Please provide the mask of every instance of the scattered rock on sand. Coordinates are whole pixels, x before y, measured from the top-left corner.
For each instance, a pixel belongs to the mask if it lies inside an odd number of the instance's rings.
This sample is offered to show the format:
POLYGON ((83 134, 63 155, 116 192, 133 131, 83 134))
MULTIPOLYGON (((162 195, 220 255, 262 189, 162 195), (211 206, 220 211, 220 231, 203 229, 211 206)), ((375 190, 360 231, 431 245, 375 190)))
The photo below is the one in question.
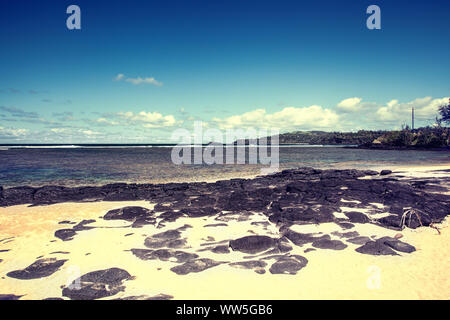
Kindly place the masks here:
POLYGON ((112 268, 108 269, 95 271, 88 273, 73 281, 70 286, 63 288, 62 295, 73 300, 92 300, 112 296, 125 289, 122 285, 123 281, 132 279, 133 277, 125 270, 117 268, 112 268))
POLYGON ((232 250, 252 254, 258 253, 274 247, 278 241, 276 239, 266 236, 260 236, 256 235, 254 236, 248 236, 234 240, 231 240, 229 244, 232 250))
POLYGON ((73 237, 78 233, 72 229, 60 229, 55 232, 54 236, 64 241, 74 240, 73 239, 73 237))
POLYGON ((344 212, 344 213, 349 219, 352 223, 366 223, 370 222, 370 219, 363 213, 356 211, 352 211, 348 212, 344 212))
POLYGON ((314 241, 312 244, 313 247, 323 249, 342 250, 346 248, 348 246, 342 242, 338 240, 321 239, 321 240, 314 241))
POLYGON ((58 260, 55 258, 49 258, 47 259, 41 259, 34 262, 34 263, 22 270, 17 270, 7 273, 7 276, 13 278, 24 280, 35 279, 47 277, 59 270, 59 268, 68 260, 58 260))
POLYGON ((144 243, 146 247, 154 249, 167 247, 168 248, 183 248, 186 244, 186 240, 181 238, 181 233, 179 230, 180 229, 170 230, 156 234, 146 238, 144 243))
POLYGON ((221 246, 217 246, 212 248, 211 250, 213 253, 222 254, 226 254, 230 252, 229 250, 229 246, 223 245, 221 246))
POLYGON ((300 233, 293 231, 289 229, 285 234, 286 237, 296 245, 298 246, 302 246, 305 244, 314 242, 320 240, 329 240, 331 239, 329 235, 320 235, 312 233, 300 233))
POLYGON ((358 244, 362 245, 367 243, 367 242, 372 240, 368 237, 364 236, 357 236, 359 237, 350 238, 352 239, 347 239, 346 241, 353 244, 358 244))
POLYGON ((103 219, 108 220, 124 220, 131 221, 137 218, 141 217, 145 217, 149 215, 151 215, 151 211, 149 209, 141 207, 135 206, 129 206, 131 207, 126 207, 115 209, 109 211, 104 215, 103 219))
POLYGON ((374 255, 398 255, 394 250, 389 247, 378 241, 368 241, 362 246, 356 249, 355 250, 360 253, 374 255))
POLYGON ((186 261, 198 258, 198 255, 182 251, 167 249, 150 250, 146 249, 131 249, 132 253, 139 258, 143 260, 151 260, 158 259, 162 261, 168 261, 180 263, 186 262, 186 261))
POLYGON ((176 266, 171 268, 170 270, 179 275, 185 275, 191 273, 197 273, 205 270, 209 268, 214 267, 221 264, 223 262, 219 262, 206 258, 200 258, 202 259, 191 260, 181 265, 176 266))
POLYGON ((291 255, 293 256, 288 256, 280 258, 279 260, 272 264, 272 265, 269 270, 272 274, 289 274, 293 275, 297 273, 297 271, 298 271, 307 265, 308 261, 307 259, 301 256, 297 255, 291 255))
POLYGON ((384 237, 377 240, 377 242, 379 242, 392 248, 397 251, 408 253, 410 253, 416 251, 415 247, 404 242, 397 240, 399 239, 388 237, 384 237))
POLYGON ((267 263, 263 261, 259 260, 248 260, 250 261, 245 261, 229 263, 230 266, 240 268, 246 269, 263 268, 267 266, 267 263))

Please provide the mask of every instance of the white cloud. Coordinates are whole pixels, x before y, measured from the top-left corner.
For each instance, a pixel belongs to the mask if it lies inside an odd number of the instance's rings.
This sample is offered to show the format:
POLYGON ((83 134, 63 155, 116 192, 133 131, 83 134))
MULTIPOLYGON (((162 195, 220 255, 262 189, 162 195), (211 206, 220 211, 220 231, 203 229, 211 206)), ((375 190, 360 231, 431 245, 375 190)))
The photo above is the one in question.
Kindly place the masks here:
POLYGON ((114 80, 116 81, 120 81, 124 78, 124 74, 121 74, 121 73, 117 75, 114 80))
POLYGON ((117 125, 119 124, 119 122, 111 120, 109 120, 105 118, 100 118, 96 120, 96 122, 104 124, 117 125))
POLYGON ((151 84, 157 86, 162 86, 163 84, 163 83, 158 81, 154 78, 153 77, 143 78, 139 77, 137 78, 127 78, 125 81, 129 82, 135 85, 144 84, 151 84))
POLYGON ((148 112, 142 111, 136 114, 132 112, 128 111, 129 112, 119 112, 118 115, 130 122, 141 122, 145 128, 157 128, 174 126, 178 123, 173 115, 163 115, 158 112, 148 112))
POLYGON ((353 98, 344 99, 337 105, 339 109, 345 112, 346 111, 355 112, 353 111, 358 111, 363 106, 359 103, 361 103, 362 99, 357 97, 353 97, 353 98))
POLYGON ((80 129, 79 132, 82 133, 87 136, 93 136, 102 134, 102 133, 90 130, 80 129))
POLYGON ((123 74, 119 73, 114 79, 114 81, 120 81, 124 80, 125 81, 134 84, 132 85, 149 84, 157 86, 161 86, 164 84, 153 77, 144 77, 146 78, 139 77, 133 78, 127 77, 123 74))
POLYGON ((0 136, 4 137, 8 137, 15 138, 23 136, 27 134, 29 130, 27 129, 20 129, 8 128, 0 127, 0 136))
POLYGON ((60 133, 64 133, 68 131, 68 129, 66 128, 53 128, 49 130, 51 131, 51 132, 59 134, 60 133))
POLYGON ((245 128, 266 129, 272 128, 284 131, 297 130, 309 130, 325 128, 331 128, 337 125, 339 121, 339 116, 332 110, 323 108, 317 105, 301 108, 293 107, 287 107, 277 112, 269 114, 265 109, 258 109, 238 115, 231 116, 223 119, 213 118, 212 121, 221 129, 245 128))
POLYGON ((412 101, 404 103, 399 103, 399 101, 394 99, 390 101, 384 106, 379 106, 376 112, 376 116, 383 121, 402 121, 409 120, 411 116, 411 110, 414 106, 415 111, 415 115, 418 119, 423 120, 428 120, 432 121, 438 113, 438 108, 447 102, 449 98, 447 97, 435 99, 431 97, 425 97, 423 98, 418 98, 412 101))

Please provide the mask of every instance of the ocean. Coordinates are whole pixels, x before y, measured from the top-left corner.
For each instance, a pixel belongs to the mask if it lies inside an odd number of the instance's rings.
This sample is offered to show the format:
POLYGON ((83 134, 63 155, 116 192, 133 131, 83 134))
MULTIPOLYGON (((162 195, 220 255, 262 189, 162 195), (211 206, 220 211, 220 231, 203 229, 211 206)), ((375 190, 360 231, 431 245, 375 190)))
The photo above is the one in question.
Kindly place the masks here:
MULTIPOLYGON (((136 183, 153 183, 210 181, 233 178, 249 177, 260 174, 262 168, 267 166, 259 164, 226 164, 222 165, 190 164, 175 165, 171 159, 172 145, 110 145, 32 146, 20 146, 2 145, 0 149, 0 186, 7 187, 28 185, 32 186, 55 185, 67 186, 100 185, 119 182, 136 183)), ((373 150, 328 146, 286 145, 279 148, 280 169, 284 169, 308 166, 318 168, 354 168, 358 169, 396 165, 410 166, 450 163, 450 153, 445 151, 391 150, 373 150)))

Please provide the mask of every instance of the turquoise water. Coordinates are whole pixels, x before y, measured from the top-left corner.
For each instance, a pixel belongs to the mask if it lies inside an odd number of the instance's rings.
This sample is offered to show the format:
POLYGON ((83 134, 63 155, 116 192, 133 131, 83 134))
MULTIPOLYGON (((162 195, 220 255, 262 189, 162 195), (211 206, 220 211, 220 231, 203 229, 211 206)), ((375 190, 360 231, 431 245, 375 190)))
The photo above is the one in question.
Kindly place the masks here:
MULTIPOLYGON (((97 185, 118 182, 141 183, 156 183, 206 180, 236 177, 254 174, 259 174, 262 165, 243 164, 221 165, 176 165, 171 162, 171 147, 124 147, 66 148, 54 148, 50 147, 42 148, 0 148, 0 185, 7 187, 23 185, 41 186, 51 184, 70 186, 81 185, 97 185)), ((366 168, 373 166, 436 164, 450 163, 450 151, 421 151, 373 150, 332 147, 284 146, 279 149, 280 168, 293 168, 301 166, 309 166, 321 168, 337 167, 366 168)))

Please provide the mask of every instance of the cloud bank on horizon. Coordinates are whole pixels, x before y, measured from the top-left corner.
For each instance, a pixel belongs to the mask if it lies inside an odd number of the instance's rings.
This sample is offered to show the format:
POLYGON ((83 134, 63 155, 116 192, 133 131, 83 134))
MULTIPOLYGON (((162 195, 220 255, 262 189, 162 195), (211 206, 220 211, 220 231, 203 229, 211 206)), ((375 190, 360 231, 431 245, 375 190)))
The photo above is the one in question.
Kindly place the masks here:
POLYGON ((14 107, 0 106, 0 116, 3 123, 10 123, 10 126, 0 126, 0 143, 166 143, 174 143, 169 139, 173 130, 180 128, 192 129, 195 121, 202 121, 204 127, 217 128, 224 131, 231 129, 253 129, 257 131, 275 129, 281 132, 321 130, 326 131, 345 131, 395 129, 400 129, 402 125, 410 125, 411 109, 415 109, 415 122, 424 125, 433 125, 440 106, 448 102, 450 97, 435 98, 429 97, 418 98, 408 102, 404 102, 394 99, 382 104, 366 101, 359 97, 350 97, 339 102, 334 106, 329 108, 318 105, 299 107, 292 106, 280 107, 278 111, 270 112, 263 108, 259 108, 241 113, 220 118, 213 116, 207 119, 202 119, 189 115, 182 107, 177 114, 165 114, 158 111, 142 110, 138 112, 132 111, 126 111, 102 113, 94 112, 78 114, 70 111, 55 113, 48 119, 34 112, 30 112, 14 107), (26 127, 27 122, 38 126, 32 129, 26 127))

